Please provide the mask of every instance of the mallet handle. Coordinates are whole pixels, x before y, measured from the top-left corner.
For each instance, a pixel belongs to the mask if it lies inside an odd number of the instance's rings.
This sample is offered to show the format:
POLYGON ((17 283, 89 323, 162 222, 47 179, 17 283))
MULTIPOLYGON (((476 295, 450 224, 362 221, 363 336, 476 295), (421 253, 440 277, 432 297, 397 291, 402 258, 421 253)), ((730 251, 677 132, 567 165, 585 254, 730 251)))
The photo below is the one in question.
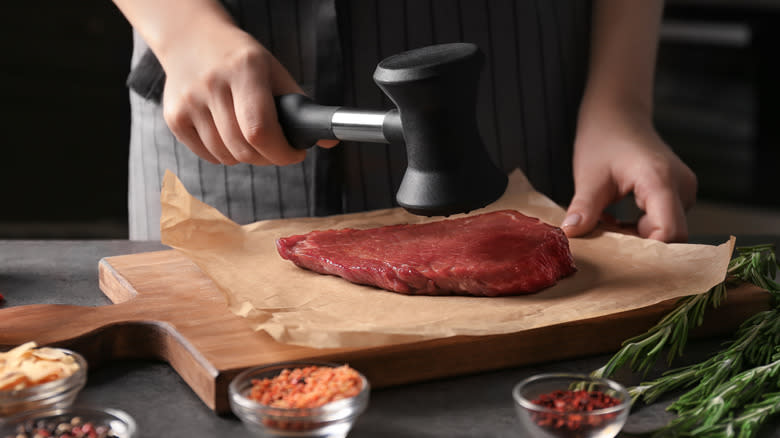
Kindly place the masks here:
POLYGON ((375 111, 334 106, 325 106, 317 104, 307 97, 299 94, 288 94, 276 97, 276 104, 279 121, 290 144, 295 148, 304 149, 311 147, 320 139, 336 139, 348 141, 379 143, 403 143, 403 134, 400 117, 397 110, 375 111))

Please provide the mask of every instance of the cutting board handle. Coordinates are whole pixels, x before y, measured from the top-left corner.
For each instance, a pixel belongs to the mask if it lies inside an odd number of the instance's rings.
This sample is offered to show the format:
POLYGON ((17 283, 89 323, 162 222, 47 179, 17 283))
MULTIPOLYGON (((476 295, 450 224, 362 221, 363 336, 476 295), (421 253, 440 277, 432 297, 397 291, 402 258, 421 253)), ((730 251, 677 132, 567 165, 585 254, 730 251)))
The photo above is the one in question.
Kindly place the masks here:
POLYGON ((41 345, 63 344, 92 334, 107 326, 128 321, 126 309, 128 303, 114 305, 95 307, 49 304, 38 304, 12 307, 0 310, 0 349, 6 349, 30 341, 34 341, 41 345))

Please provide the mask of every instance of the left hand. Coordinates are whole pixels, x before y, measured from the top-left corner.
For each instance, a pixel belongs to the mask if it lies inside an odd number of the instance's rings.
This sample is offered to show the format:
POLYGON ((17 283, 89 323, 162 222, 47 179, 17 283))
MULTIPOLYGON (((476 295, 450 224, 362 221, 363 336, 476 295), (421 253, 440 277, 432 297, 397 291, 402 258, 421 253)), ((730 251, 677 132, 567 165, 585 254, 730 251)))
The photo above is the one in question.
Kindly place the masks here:
POLYGON ((594 229, 606 207, 633 192, 637 205, 644 213, 638 221, 639 236, 666 242, 685 242, 688 238, 686 212, 695 202, 697 187, 697 177, 662 140, 653 127, 649 117, 640 117, 626 112, 588 116, 589 122, 580 125, 575 143, 573 167, 575 186, 575 194, 561 227, 569 237, 581 236, 594 229))

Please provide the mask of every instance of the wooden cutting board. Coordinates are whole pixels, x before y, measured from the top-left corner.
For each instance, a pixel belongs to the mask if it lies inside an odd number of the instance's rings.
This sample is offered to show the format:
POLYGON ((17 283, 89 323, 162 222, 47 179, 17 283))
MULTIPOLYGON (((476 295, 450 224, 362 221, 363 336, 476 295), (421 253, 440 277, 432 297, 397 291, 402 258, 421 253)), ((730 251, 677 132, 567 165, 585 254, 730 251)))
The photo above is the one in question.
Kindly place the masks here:
MULTIPOLYGON (((99 286, 115 305, 87 307, 65 305, 31 305, 0 309, 0 348, 14 346, 30 340, 71 348, 84 354, 93 368, 105 360, 128 358, 158 358, 168 362, 210 408, 220 413, 229 411, 227 389, 230 381, 237 373, 249 367, 282 361, 312 359, 346 362, 363 372, 375 387, 379 387, 614 351, 624 339, 647 330, 675 305, 673 301, 637 310, 504 335, 472 337, 461 336, 422 342, 358 349, 318 349, 280 344, 265 333, 253 331, 245 321, 229 312, 222 294, 205 274, 186 257, 175 251, 170 250, 105 258, 99 262, 99 286)), ((750 314, 769 307, 768 294, 750 284, 731 291, 726 304, 708 314, 704 327, 693 332, 696 336, 730 333, 750 314)))

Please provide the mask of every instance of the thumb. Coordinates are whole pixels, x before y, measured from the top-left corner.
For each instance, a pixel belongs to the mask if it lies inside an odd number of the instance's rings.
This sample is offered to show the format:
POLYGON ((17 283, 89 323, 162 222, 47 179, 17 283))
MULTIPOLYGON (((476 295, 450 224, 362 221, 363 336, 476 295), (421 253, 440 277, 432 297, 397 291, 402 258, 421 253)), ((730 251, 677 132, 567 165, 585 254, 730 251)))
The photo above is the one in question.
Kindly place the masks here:
POLYGON ((615 198, 617 194, 617 188, 614 182, 608 177, 600 175, 590 178, 585 178, 577 182, 575 189, 575 194, 569 206, 566 216, 560 226, 568 237, 577 237, 588 233, 595 228, 604 210, 615 198))

